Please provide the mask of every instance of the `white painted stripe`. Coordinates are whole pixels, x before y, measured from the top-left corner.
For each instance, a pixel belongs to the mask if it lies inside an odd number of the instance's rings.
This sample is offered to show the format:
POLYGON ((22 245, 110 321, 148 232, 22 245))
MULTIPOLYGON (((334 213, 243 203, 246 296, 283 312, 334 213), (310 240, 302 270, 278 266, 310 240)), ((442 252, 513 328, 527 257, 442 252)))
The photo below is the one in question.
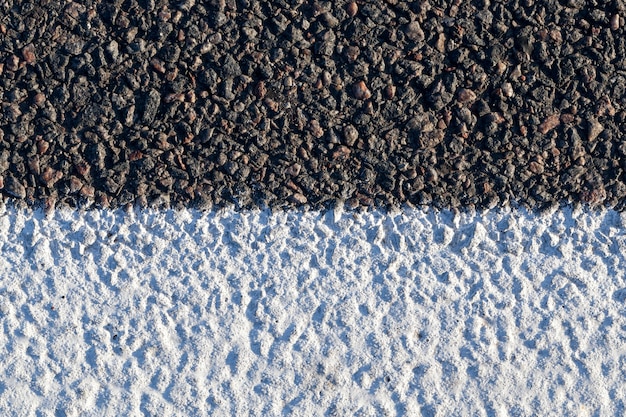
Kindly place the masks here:
POLYGON ((5 208, 0 215, 0 415, 14 415, 66 413, 70 415, 281 415, 436 415, 622 415, 625 411, 624 373, 626 369, 626 217, 611 210, 595 213, 564 210, 542 216, 508 209, 479 214, 452 215, 448 212, 407 210, 403 214, 320 212, 191 212, 54 211, 51 215, 5 208))

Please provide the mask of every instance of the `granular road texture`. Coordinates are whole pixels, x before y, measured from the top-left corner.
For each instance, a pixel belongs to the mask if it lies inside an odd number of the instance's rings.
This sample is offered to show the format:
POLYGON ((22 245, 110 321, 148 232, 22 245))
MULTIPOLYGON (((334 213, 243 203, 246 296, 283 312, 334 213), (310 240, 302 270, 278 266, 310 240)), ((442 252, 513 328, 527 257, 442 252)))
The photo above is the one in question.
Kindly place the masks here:
POLYGON ((0 184, 3 196, 30 204, 118 206, 133 204, 166 207, 172 206, 299 207, 322 208, 343 200, 349 208, 408 204, 455 208, 518 204, 534 207, 576 202, 622 209, 626 200, 624 141, 626 70, 625 6, 623 1, 399 1, 338 2, 229 0, 36 1, 3 0, 0 6, 0 184))

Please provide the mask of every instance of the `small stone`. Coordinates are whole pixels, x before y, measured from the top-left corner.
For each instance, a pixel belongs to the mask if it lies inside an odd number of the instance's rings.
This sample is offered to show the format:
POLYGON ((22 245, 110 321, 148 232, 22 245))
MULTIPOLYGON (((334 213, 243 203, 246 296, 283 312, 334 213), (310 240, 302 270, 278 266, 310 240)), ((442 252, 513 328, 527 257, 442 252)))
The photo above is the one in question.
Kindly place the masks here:
POLYGON ((423 41, 425 39, 425 35, 421 27, 417 21, 413 21, 405 26, 404 32, 408 39, 412 41, 419 42, 423 41))
POLYGON ((15 198, 22 199, 26 198, 26 190, 22 183, 20 183, 17 179, 10 175, 6 180, 4 189, 6 193, 15 198))
POLYGON ((290 180, 288 180, 285 185, 290 189, 296 192, 300 192, 302 191, 301 188, 292 181, 290 180))
POLYGON ((430 167, 428 168, 427 168, 424 176, 427 182, 434 183, 438 182, 439 177, 438 173, 434 168, 430 167))
POLYGON ((604 127, 599 123, 597 119, 591 119, 589 122, 588 136, 588 140, 590 141, 594 141, 604 129, 604 127))
POLYGON ((387 99, 390 100, 394 98, 396 93, 396 86, 391 84, 386 86, 384 91, 386 100, 387 99))
POLYGON ((346 56, 348 60, 348 62, 352 63, 356 61, 358 58, 360 54, 360 48, 357 46, 351 45, 345 49, 346 56))
POLYGON ((85 185, 80 189, 80 193, 83 197, 90 198, 90 199, 94 197, 95 193, 95 188, 89 185, 85 185))
POLYGON ((299 204, 306 204, 308 200, 307 199, 302 193, 297 193, 299 192, 295 193, 290 196, 290 200, 294 203, 299 204))
POLYGON ((156 58, 153 58, 150 62, 153 69, 158 72, 162 74, 164 74, 166 71, 165 67, 162 61, 156 58))
POLYGON ((573 114, 569 113, 563 113, 560 117, 560 119, 561 123, 566 124, 570 124, 574 122, 575 118, 575 117, 573 114))
POLYGON ((523 79, 521 78, 525 75, 522 74, 521 65, 517 65, 511 72, 509 75, 509 79, 514 80, 523 79))
POLYGON ((5 117, 11 122, 16 122, 18 118, 22 115, 22 111, 20 109, 18 104, 16 103, 11 103, 6 106, 4 110, 5 112, 5 117))
POLYGON ((355 210, 360 206, 358 198, 354 197, 352 197, 346 201, 346 207, 350 210, 355 210))
POLYGON ((304 161, 308 161, 310 158, 310 156, 306 149, 302 147, 301 146, 298 150, 298 156, 304 160, 304 161))
POLYGON ((614 14, 611 18, 610 22, 612 31, 613 30, 616 31, 619 29, 620 25, 620 18, 619 14, 614 14))
POLYGON ((502 93, 504 96, 509 98, 514 96, 514 93, 512 85, 510 82, 506 82, 502 85, 501 89, 502 93))
POLYGON ((45 153, 49 148, 49 142, 48 142, 44 140, 38 140, 37 143, 37 151, 40 155, 45 153))
POLYGON ((358 6, 356 2, 349 2, 346 7, 346 11, 349 17, 354 17, 358 12, 358 6))
POLYGON ((254 92, 257 98, 262 99, 264 98, 267 93, 267 89, 264 81, 260 81, 257 85, 254 90, 254 92))
POLYGON ((39 159, 37 155, 27 159, 29 160, 27 161, 29 169, 33 174, 38 175, 40 172, 40 163, 39 159))
POLYGON ((40 92, 35 95, 33 99, 35 104, 38 106, 40 106, 44 103, 46 98, 44 94, 40 92))
POLYGON ((76 36, 72 35, 63 45, 64 50, 71 55, 80 55, 83 51, 85 47, 86 42, 83 38, 76 36))
POLYGON ((463 104, 475 101, 477 97, 477 95, 471 90, 463 88, 461 88, 458 93, 457 96, 457 101, 463 104))
POLYGON ((349 124, 344 127, 343 133, 344 135, 344 141, 347 146, 353 146, 356 142, 358 139, 358 130, 352 125, 349 124))
POLYGON ((145 100, 142 119, 144 123, 149 124, 153 122, 155 118, 159 108, 161 98, 159 93, 156 89, 151 89, 147 95, 145 100))
POLYGON ((314 119, 309 124, 309 129, 312 135, 317 138, 319 139, 320 138, 324 135, 324 131, 321 127, 318 121, 314 119))
POLYGON ((222 71, 223 75, 227 78, 231 77, 231 78, 239 76, 243 73, 239 64, 232 55, 227 55, 223 63, 222 67, 222 71))
POLYGON ((529 170, 535 174, 541 174, 545 171, 544 170, 543 164, 542 164, 537 161, 531 161, 529 164, 529 170))
POLYGON ((549 35, 551 40, 558 45, 562 44, 563 41, 561 31, 556 29, 552 29, 554 30, 551 30, 549 35))
POLYGON ((351 152, 350 148, 349 148, 345 146, 341 145, 335 149, 332 155, 333 160, 334 159, 343 159, 347 158, 350 154, 351 152))
POLYGON ((183 93, 172 93, 165 96, 164 101, 165 103, 169 103, 177 101, 179 102, 183 102, 185 97, 183 93))
POLYGON ((278 112, 280 107, 278 102, 275 101, 268 97, 267 96, 264 100, 264 104, 271 110, 275 112, 278 112))
POLYGON ((171 16, 171 11, 170 11, 165 8, 158 13, 159 18, 164 22, 165 22, 169 21, 172 15, 171 16))
POLYGON ((323 71, 321 78, 323 85, 327 87, 330 86, 331 82, 332 82, 332 78, 331 74, 327 71, 323 71))
MULTIPOLYGON (((56 198, 54 197, 46 197, 44 203, 44 210, 46 214, 46 215, 50 215, 53 211, 56 206, 57 202, 56 198)), ((54 310, 54 307, 51 308, 54 310)))
POLYGON ((298 176, 301 170, 301 165, 297 163, 296 163, 292 165, 285 170, 285 174, 286 174, 293 177, 298 176))
POLYGON ((71 193, 75 193, 81 190, 83 186, 83 185, 82 181, 78 178, 74 176, 70 177, 69 185, 70 191, 71 193))
POLYGON ((337 74, 335 74, 332 78, 332 87, 334 91, 338 92, 344 89, 344 83, 341 77, 337 74))
POLYGON ((556 127, 560 124, 560 115, 556 114, 552 114, 554 115, 549 116, 539 125, 538 129, 539 133, 544 134, 548 133, 550 131, 556 127))
POLYGON ((75 168, 79 175, 80 175, 84 178, 88 178, 86 177, 89 176, 91 168, 89 165, 84 163, 81 163, 77 165, 76 164, 75 168))
POLYGON ((435 43, 435 47, 439 52, 444 53, 445 53, 445 50, 446 38, 444 33, 440 33, 435 43))
POLYGON ((131 162, 143 159, 144 156, 142 152, 140 151, 135 151, 131 152, 128 159, 131 162))
POLYGON ((370 98, 371 97, 371 93, 364 81, 359 82, 353 86, 353 94, 356 99, 361 100, 366 100, 370 98))
POLYGON ((113 40, 106 46, 106 50, 109 56, 113 62, 117 62, 119 57, 119 44, 114 40, 113 40))
POLYGON ((36 58, 33 45, 28 45, 22 49, 22 56, 25 62, 29 64, 31 64, 35 62, 36 58))
POLYGON ((177 62, 180 56, 181 50, 177 45, 173 44, 169 44, 160 50, 160 56, 164 61, 172 63, 177 62))
POLYGON ((178 74, 178 68, 176 67, 174 67, 171 71, 167 72, 165 76, 166 80, 171 82, 175 80, 178 74))
POLYGON ((596 113, 597 116, 602 116, 606 114, 610 116, 614 116, 616 113, 615 107, 611 104, 610 98, 605 96, 601 98, 597 104, 597 108, 596 113))
POLYGON ((50 167, 46 167, 43 172, 40 176, 41 181, 47 186, 45 187, 51 187, 59 180, 63 177, 63 173, 54 169, 50 167))
POLYGON ((178 24, 179 23, 181 18, 182 18, 183 14, 180 10, 179 10, 175 12, 171 19, 174 24, 178 24))
POLYGON ((10 71, 17 71, 19 68, 19 59, 16 55, 12 55, 10 56, 9 56, 6 62, 6 69, 10 71))
POLYGON ((496 72, 500 75, 501 75, 506 71, 507 67, 506 63, 502 61, 498 61, 496 65, 496 72))
POLYGON ((178 4, 178 8, 183 11, 187 12, 195 5, 196 1, 194 0, 184 0, 178 4))
POLYGON ((520 131, 521 135, 525 137, 527 136, 528 128, 524 125, 520 125, 520 131))
POLYGON ((328 12, 322 14, 321 19, 327 27, 333 28, 337 26, 338 26, 339 22, 338 19, 328 12))
POLYGON ((373 199, 365 195, 364 195, 357 193, 357 197, 361 206, 370 207, 373 205, 373 199))
POLYGON ((410 168, 403 173, 407 178, 408 179, 413 179, 417 177, 417 170, 414 168, 410 168))

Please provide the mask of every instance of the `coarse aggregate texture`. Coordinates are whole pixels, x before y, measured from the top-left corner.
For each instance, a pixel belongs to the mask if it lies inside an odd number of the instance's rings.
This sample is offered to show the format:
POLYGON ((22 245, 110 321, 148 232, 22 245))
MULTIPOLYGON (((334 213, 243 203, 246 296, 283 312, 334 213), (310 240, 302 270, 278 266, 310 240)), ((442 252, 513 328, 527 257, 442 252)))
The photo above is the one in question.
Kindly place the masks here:
POLYGON ((618 416, 626 413, 624 378, 626 359, 626 218, 617 212, 559 210, 546 215, 507 209, 453 215, 450 211, 406 210, 402 213, 325 211, 183 211, 57 210, 49 213, 4 207, 0 211, 0 411, 3 416, 44 415, 116 416, 125 415, 252 415, 357 415, 618 416))
POLYGON ((3 0, 0 5, 0 183, 1 195, 31 204, 78 206, 85 201, 102 207, 132 204, 156 207, 209 206, 327 208, 342 200, 351 208, 430 204, 443 208, 504 206, 513 203, 535 208, 571 202, 623 209, 626 190, 624 174, 626 75, 625 6, 623 0, 531 0, 419 1, 187 0, 39 1, 3 0))

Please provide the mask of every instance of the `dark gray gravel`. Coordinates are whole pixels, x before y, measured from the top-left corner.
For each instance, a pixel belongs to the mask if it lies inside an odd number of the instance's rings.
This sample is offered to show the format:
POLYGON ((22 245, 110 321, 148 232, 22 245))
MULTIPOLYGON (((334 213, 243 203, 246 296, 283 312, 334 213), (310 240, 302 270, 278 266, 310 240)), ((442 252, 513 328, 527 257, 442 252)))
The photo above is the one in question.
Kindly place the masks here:
POLYGON ((535 208, 574 202, 625 209, 626 42, 624 1, 497 1, 493 0, 332 2, 229 0, 195 1, 126 0, 69 2, 52 0, 34 2, 5 0, 0 5, 0 186, 3 196, 30 204, 116 206, 131 204, 166 206, 325 207, 341 199, 351 208, 407 204, 454 208, 520 204, 535 208))

